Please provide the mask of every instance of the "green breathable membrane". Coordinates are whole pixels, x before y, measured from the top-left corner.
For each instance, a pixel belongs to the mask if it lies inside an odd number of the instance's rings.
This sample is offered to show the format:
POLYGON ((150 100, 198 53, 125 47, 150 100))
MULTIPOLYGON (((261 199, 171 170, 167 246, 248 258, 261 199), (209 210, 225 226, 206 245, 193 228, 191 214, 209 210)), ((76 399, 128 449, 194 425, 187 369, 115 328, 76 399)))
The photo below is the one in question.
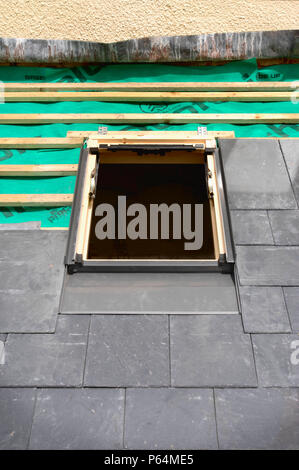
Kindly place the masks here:
MULTIPOLYGON (((203 66, 193 67, 153 64, 132 64, 101 66, 91 66, 59 69, 42 67, 0 67, 0 80, 4 82, 26 82, 30 83, 57 82, 172 82, 198 81, 215 82, 221 81, 234 82, 295 81, 299 79, 299 64, 270 66, 259 70, 255 59, 250 60, 232 62, 219 66, 203 66)), ((0 105, 0 113, 174 113, 299 113, 297 105, 291 102, 248 103, 244 102, 162 103, 118 103, 88 102, 23 103, 4 103, 0 105)), ((109 125, 100 122, 93 124, 8 125, 0 125, 0 137, 66 137, 68 131, 97 130, 100 125, 105 125, 110 130, 196 130, 198 126, 203 125, 210 131, 234 131, 237 137, 298 137, 298 125, 288 124, 273 125, 269 124, 236 125, 226 124, 206 124, 202 123, 177 125, 159 124, 143 126, 131 125, 109 125)), ((66 177, 32 178, 0 178, 0 193, 72 193, 75 185, 75 175, 66 177)), ((0 149, 0 164, 31 164, 78 163, 80 149, 59 149, 23 150, 0 149)), ((53 208, 9 208, 0 208, 0 223, 13 223, 39 220, 44 227, 68 227, 71 207, 53 208)))

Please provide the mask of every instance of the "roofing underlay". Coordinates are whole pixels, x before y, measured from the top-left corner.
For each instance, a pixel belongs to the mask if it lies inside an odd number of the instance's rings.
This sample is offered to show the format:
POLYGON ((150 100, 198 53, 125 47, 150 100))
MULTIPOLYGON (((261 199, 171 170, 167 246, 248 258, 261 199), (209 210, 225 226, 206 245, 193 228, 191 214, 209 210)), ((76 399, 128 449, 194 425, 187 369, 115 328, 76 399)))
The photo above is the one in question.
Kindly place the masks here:
MULTIPOLYGON (((191 67, 172 65, 150 64, 101 65, 71 68, 27 67, 6 66, 0 67, 0 79, 4 82, 24 82, 28 83, 61 82, 195 82, 227 82, 296 81, 299 76, 299 64, 277 65, 260 69, 255 59, 241 61, 229 62, 224 65, 191 67)), ((125 103, 90 101, 80 102, 61 102, 43 103, 17 102, 1 103, 1 113, 183 113, 291 113, 298 112, 296 103, 288 102, 183 102, 161 103, 125 103)), ((73 193, 76 176, 62 176, 64 177, 32 178, 1 178, 0 194, 28 193, 73 193)), ((78 163, 80 149, 18 149, 0 149, 0 164, 23 164, 78 163)), ((0 208, 0 223, 16 223, 34 221, 40 221, 43 227, 68 227, 71 207, 53 208, 0 208)), ((92 124, 5 125, 0 125, 0 137, 66 137, 68 131, 97 130, 102 122, 92 124)), ((236 137, 298 137, 298 124, 256 124, 252 125, 208 124, 207 129, 211 131, 221 130, 222 131, 233 130, 236 137)), ((196 130, 202 123, 186 124, 175 125, 161 124, 142 126, 145 130, 196 130)), ((107 130, 137 130, 142 127, 123 124, 121 125, 109 125, 107 130)))

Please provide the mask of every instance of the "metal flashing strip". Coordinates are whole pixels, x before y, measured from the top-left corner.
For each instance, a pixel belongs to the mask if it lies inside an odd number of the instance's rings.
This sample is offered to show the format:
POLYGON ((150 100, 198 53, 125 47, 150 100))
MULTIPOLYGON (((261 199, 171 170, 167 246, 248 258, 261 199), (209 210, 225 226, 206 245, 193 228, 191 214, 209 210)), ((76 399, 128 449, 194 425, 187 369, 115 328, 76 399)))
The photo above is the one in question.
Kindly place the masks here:
POLYGON ((59 312, 63 314, 204 314, 238 314, 239 310, 234 281, 231 274, 211 273, 88 273, 68 274, 66 270, 63 285, 59 312))
POLYGON ((53 65, 59 66, 66 65, 77 65, 107 63, 144 63, 191 62, 240 60, 254 58, 260 59, 287 58, 295 58, 299 56, 298 43, 298 30, 279 30, 277 31, 265 31, 217 33, 181 36, 157 36, 107 43, 83 41, 63 40, 26 39, 16 38, 0 38, 0 64, 53 65))

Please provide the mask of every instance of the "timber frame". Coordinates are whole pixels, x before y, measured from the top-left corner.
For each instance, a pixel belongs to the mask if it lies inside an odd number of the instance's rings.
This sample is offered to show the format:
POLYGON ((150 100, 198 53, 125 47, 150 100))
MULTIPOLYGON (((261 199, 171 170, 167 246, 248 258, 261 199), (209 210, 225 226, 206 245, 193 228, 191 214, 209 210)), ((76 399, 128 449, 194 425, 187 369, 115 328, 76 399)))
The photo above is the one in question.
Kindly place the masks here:
MULTIPOLYGON (((191 143, 186 143, 188 139, 184 139, 184 147, 196 146, 199 151, 199 161, 205 162, 209 176, 208 181, 208 187, 210 195, 209 202, 212 224, 215 253, 215 259, 139 259, 91 259, 87 258, 91 222, 98 166, 99 146, 109 146, 113 144, 113 148, 122 147, 128 144, 130 147, 146 145, 154 146, 158 149, 162 147, 173 147, 182 142, 175 132, 162 132, 143 131, 140 136, 131 136, 124 132, 120 131, 112 136, 108 134, 101 136, 92 134, 81 151, 71 217, 65 263, 69 273, 82 272, 176 272, 205 272, 210 271, 233 272, 234 262, 234 255, 230 223, 223 170, 220 156, 214 138, 203 138, 192 132, 192 136, 188 135, 191 143)), ((104 157, 106 162, 118 164, 119 160, 115 154, 111 156, 104 157)), ((196 157, 190 155, 185 163, 192 163, 196 157)), ((132 163, 135 161, 129 161, 125 163, 132 163)))

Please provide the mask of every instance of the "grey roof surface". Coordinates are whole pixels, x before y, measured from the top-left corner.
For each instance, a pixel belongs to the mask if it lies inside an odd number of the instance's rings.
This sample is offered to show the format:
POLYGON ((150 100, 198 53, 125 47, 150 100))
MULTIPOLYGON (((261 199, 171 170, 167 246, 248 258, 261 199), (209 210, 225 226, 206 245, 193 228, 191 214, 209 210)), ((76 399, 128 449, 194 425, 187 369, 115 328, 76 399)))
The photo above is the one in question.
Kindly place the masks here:
POLYGON ((63 262, 67 233, 62 231, 18 230, 0 230, 0 449, 193 449, 299 449, 299 191, 299 142, 295 140, 279 141, 251 139, 220 141, 226 177, 236 246, 242 315, 183 315, 175 314, 135 315, 57 314, 63 274, 63 262))

